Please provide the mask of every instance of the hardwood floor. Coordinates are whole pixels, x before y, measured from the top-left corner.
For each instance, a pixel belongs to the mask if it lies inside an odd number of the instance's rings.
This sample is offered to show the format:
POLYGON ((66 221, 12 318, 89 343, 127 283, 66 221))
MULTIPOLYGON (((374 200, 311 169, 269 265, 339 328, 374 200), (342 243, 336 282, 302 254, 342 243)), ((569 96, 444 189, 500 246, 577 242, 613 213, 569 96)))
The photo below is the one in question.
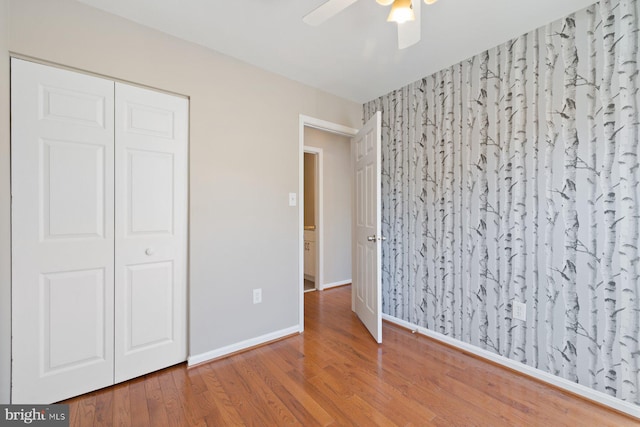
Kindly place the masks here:
POLYGON ((189 369, 182 364, 118 385, 69 400, 71 426, 223 426, 243 425, 274 426, 290 425, 429 426, 611 426, 640 425, 640 420, 635 420, 468 355, 393 325, 383 324, 384 345, 378 346, 350 310, 351 286, 305 294, 305 333, 297 336, 189 369))

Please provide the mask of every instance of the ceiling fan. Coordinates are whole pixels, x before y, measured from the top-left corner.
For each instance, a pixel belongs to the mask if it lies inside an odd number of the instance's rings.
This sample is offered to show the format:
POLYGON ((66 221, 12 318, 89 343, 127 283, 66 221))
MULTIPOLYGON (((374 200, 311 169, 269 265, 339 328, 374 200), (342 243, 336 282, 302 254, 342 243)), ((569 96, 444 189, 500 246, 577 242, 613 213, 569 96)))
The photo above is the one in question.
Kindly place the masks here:
MULTIPOLYGON (((391 11, 387 19, 390 22, 396 22, 398 25, 398 48, 403 49, 412 45, 420 41, 421 35, 421 15, 420 10, 421 4, 421 0, 375 0, 379 4, 385 6, 391 5, 391 11)), ((303 22, 309 25, 316 26, 321 24, 359 0, 328 0, 303 18, 303 22)), ((423 0, 427 4, 433 4, 438 0, 423 0)))

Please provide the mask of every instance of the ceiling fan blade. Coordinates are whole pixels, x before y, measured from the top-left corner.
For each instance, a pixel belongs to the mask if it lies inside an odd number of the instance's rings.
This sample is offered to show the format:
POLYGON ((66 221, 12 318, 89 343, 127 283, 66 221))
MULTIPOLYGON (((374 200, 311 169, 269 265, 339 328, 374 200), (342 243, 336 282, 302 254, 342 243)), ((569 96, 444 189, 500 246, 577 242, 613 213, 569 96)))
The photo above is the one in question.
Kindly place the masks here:
POLYGON ((312 26, 317 26, 329 19, 357 1, 358 0, 329 0, 305 16, 302 21, 312 26))
POLYGON ((415 21, 408 21, 398 25, 398 49, 404 49, 419 42, 421 38, 421 6, 422 0, 412 0, 413 9, 415 16, 415 21))

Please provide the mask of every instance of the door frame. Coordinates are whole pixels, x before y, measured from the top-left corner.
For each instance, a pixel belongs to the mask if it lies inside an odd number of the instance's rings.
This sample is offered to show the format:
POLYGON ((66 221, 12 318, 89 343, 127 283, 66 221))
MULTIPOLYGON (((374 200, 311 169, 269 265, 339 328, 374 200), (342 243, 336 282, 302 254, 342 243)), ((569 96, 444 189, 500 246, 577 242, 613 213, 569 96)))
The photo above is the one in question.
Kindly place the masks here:
MULTIPOLYGON (((323 241, 322 234, 324 229, 323 212, 323 193, 324 189, 323 178, 323 149, 305 145, 304 148, 303 158, 305 153, 314 155, 315 171, 314 181, 315 179, 314 192, 315 197, 314 206, 314 215, 316 219, 316 227, 315 232, 316 242, 315 271, 314 275, 315 279, 314 286, 315 290, 323 290, 324 277, 323 276, 323 241)), ((302 208, 304 214, 304 189, 302 193, 302 208)), ((304 240, 304 227, 303 228, 303 242, 304 240)), ((304 184, 304 175, 303 177, 303 186, 304 184)), ((304 253, 303 255, 303 264, 304 262, 304 253)), ((304 288, 304 279, 303 281, 303 290, 304 288)), ((302 225, 304 226, 304 218, 302 225)), ((304 267, 303 269, 303 277, 304 275, 304 267)))
MULTIPOLYGON (((359 130, 353 128, 328 121, 300 114, 299 119, 298 167, 298 177, 299 175, 298 190, 299 199, 298 208, 298 273, 299 315, 299 333, 304 331, 304 257, 304 235, 303 231, 304 219, 304 154, 305 150, 304 137, 304 133, 305 127, 308 127, 344 136, 352 137, 356 135, 359 130)), ((318 261, 317 266, 317 284, 322 276, 320 270, 322 261, 318 261)), ((317 255, 317 260, 322 260, 321 250, 321 246, 318 244, 317 255)), ((322 225, 320 222, 318 228, 322 229, 322 225)), ((321 285, 316 284, 316 289, 321 285)), ((322 212, 319 217, 322 218, 322 212)))

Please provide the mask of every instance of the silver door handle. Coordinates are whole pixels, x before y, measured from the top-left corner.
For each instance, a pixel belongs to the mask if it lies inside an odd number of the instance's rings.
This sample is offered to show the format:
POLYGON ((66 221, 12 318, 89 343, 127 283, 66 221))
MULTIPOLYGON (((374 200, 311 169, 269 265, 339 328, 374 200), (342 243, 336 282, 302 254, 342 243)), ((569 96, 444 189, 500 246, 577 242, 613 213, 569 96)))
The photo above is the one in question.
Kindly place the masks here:
POLYGON ((366 239, 371 242, 378 240, 383 241, 387 240, 386 239, 386 237, 382 236, 376 236, 375 234, 371 236, 366 237, 368 238, 366 239))

